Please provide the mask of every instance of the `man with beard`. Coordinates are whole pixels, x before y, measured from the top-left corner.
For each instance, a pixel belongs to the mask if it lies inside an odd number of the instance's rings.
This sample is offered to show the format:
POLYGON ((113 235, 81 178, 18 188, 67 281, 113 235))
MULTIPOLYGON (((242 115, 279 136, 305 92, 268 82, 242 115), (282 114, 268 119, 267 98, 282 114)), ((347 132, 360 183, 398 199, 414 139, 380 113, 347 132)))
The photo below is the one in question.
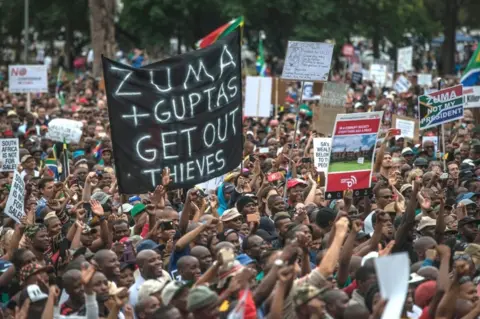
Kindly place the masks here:
POLYGON ((378 180, 382 180, 388 182, 389 173, 392 166, 392 157, 390 152, 386 152, 387 145, 391 138, 389 130, 384 139, 380 148, 375 156, 375 160, 373 172, 378 172, 377 176, 378 180))
POLYGON ((171 280, 170 276, 163 269, 163 263, 161 257, 158 253, 153 250, 146 249, 148 250, 141 250, 136 257, 136 262, 139 268, 140 274, 136 279, 134 285, 131 286, 129 290, 129 301, 132 306, 136 305, 138 301, 138 292, 141 286, 145 281, 150 279, 157 280, 164 285, 171 280))

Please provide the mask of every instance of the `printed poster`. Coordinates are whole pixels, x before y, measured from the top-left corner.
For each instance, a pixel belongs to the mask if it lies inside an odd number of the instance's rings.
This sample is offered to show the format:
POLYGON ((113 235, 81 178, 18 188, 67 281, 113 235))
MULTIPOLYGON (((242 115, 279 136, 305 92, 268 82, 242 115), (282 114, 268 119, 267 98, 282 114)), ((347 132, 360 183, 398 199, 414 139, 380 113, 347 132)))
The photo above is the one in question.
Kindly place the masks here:
POLYGON ((420 114, 420 129, 425 129, 436 126, 463 118, 464 105, 463 88, 462 84, 456 86, 444 89, 424 95, 418 97, 419 112, 420 114))
POLYGON ((48 92, 48 82, 47 65, 9 65, 9 92, 14 93, 39 93, 48 92))
POLYGON ((373 169, 375 148, 377 140, 377 136, 380 126, 383 112, 372 112, 368 113, 340 114, 336 118, 332 141, 330 160, 328 173, 326 193, 342 192, 348 189, 357 190, 362 190, 370 188, 371 184, 371 174, 373 169))
POLYGON ((479 108, 480 106, 480 86, 472 86, 470 87, 464 87, 463 89, 463 93, 465 97, 465 108, 479 108))

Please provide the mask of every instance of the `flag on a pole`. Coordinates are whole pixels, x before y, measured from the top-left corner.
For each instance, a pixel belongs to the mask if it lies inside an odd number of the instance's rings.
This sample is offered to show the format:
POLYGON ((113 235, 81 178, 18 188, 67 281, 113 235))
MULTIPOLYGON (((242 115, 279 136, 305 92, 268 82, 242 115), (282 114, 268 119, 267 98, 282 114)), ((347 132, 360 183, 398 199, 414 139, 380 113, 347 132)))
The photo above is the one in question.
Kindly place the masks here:
POLYGON ((244 19, 242 15, 241 17, 234 19, 218 28, 203 38, 196 42, 196 47, 199 49, 205 48, 213 43, 219 39, 224 37, 233 31, 238 27, 244 27, 244 19))
POLYGON ((258 50, 258 54, 256 64, 256 69, 259 76, 266 76, 267 74, 265 59, 264 55, 263 42, 262 38, 260 35, 258 50))
POLYGON ((461 83, 465 86, 474 86, 479 84, 480 82, 480 46, 478 46, 476 50, 472 56, 463 74, 461 79, 461 83))
POLYGON ((55 181, 58 181, 59 177, 59 173, 58 169, 57 160, 53 158, 47 158, 44 163, 46 168, 47 168, 47 174, 51 177, 55 179, 55 181))

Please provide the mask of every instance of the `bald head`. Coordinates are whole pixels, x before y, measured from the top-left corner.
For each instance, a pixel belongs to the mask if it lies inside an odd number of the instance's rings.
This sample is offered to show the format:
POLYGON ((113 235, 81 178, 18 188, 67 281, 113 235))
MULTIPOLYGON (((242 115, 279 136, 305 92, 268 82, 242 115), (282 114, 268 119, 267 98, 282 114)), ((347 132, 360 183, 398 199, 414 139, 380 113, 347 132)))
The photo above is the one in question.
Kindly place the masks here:
POLYGON ((202 246, 196 246, 192 248, 190 253, 191 255, 192 256, 197 258, 198 259, 202 256, 207 253, 209 253, 209 251, 206 247, 202 246))
POLYGON ((139 267, 142 268, 145 262, 149 259, 158 254, 153 250, 145 249, 147 250, 143 250, 137 254, 136 258, 136 262, 139 267))
POLYGON ((232 243, 224 241, 217 243, 215 247, 215 255, 216 257, 217 256, 219 251, 223 248, 230 249, 234 251, 235 251, 235 247, 232 243))
POLYGON ((177 263, 177 267, 180 271, 181 270, 187 267, 189 264, 194 262, 198 260, 194 256, 190 256, 188 255, 180 258, 177 263))
POLYGON ((81 277, 81 271, 76 269, 72 269, 65 272, 62 277, 62 281, 63 285, 67 292, 67 293, 71 294, 71 292, 69 291, 74 284, 80 281, 81 277))
POLYGON ((370 318, 370 314, 367 308, 359 303, 354 303, 356 304, 350 305, 345 309, 344 315, 344 319, 368 319, 370 318))

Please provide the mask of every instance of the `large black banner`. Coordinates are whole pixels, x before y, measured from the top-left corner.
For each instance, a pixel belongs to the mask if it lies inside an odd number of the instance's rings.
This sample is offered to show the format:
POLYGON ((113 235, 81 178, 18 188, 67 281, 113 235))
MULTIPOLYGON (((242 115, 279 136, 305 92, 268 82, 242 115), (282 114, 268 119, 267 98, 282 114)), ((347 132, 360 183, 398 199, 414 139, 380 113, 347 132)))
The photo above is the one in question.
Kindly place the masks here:
POLYGON ((239 32, 234 32, 206 48, 191 52, 148 65, 140 69, 135 68, 115 62, 103 57, 103 65, 117 178, 120 192, 126 194, 144 193, 153 190, 155 186, 161 184, 162 168, 169 167, 173 182, 169 185, 169 189, 188 187, 221 175, 234 169, 240 164, 242 156, 242 94, 240 40, 239 32))

